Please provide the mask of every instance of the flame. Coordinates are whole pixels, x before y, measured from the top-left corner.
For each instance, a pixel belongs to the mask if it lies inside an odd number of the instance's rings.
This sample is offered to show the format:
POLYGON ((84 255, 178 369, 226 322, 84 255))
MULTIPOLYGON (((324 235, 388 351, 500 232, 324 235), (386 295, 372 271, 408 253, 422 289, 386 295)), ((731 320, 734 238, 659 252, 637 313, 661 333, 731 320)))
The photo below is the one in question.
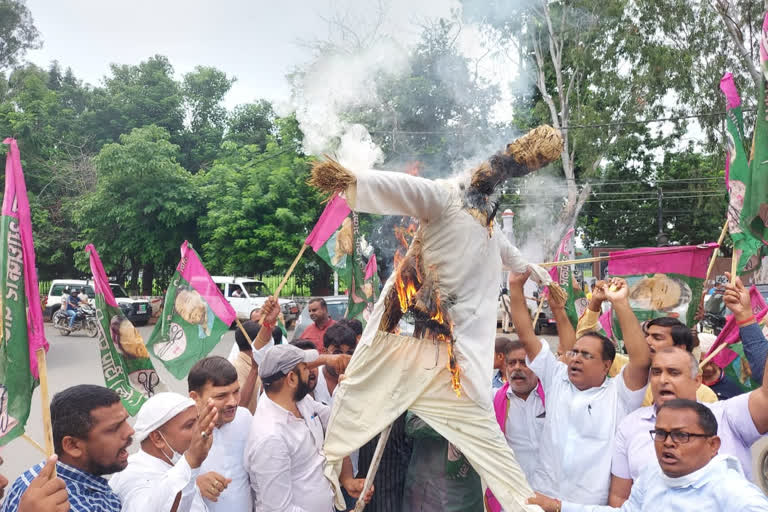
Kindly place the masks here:
POLYGON ((423 167, 422 163, 418 161, 413 161, 406 165, 404 172, 412 176, 420 176, 422 167, 423 167))

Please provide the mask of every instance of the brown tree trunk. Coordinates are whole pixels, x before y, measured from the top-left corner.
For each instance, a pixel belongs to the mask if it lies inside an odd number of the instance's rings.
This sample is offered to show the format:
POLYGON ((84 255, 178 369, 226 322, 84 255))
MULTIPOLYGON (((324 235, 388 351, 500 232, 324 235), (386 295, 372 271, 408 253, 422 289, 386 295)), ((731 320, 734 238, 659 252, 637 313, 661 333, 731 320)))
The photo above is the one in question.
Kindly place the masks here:
POLYGON ((152 294, 154 278, 154 263, 148 263, 143 266, 142 274, 142 285, 141 294, 147 296, 153 295, 152 294))

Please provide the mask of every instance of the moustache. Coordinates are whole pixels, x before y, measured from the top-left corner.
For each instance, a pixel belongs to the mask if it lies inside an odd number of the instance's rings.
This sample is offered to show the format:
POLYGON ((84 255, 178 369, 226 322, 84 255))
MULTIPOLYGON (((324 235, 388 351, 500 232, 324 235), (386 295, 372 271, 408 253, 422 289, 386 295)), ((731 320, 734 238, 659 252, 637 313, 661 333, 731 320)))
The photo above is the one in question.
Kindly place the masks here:
POLYGON ((520 370, 515 370, 509 374, 509 378, 512 379, 517 378, 526 379, 526 376, 524 372, 520 370))

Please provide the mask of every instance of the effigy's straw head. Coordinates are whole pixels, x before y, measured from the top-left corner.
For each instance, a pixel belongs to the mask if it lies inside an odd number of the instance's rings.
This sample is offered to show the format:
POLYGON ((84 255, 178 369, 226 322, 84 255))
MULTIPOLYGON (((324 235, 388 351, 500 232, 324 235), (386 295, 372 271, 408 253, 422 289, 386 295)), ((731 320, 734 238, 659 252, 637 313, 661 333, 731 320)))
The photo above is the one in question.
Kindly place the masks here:
POLYGON ((562 151, 563 145, 563 140, 559 131, 548 125, 542 125, 532 130, 524 136, 507 145, 505 153, 513 158, 520 164, 526 167, 530 171, 537 170, 558 159, 562 151))

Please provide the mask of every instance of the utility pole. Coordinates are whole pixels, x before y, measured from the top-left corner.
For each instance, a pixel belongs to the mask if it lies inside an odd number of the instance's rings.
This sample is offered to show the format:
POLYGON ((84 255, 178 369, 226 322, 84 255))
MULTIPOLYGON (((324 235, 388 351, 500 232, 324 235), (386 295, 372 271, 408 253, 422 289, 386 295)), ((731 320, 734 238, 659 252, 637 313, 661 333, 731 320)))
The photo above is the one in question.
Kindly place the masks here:
POLYGON ((664 233, 663 226, 663 191, 661 187, 658 187, 657 191, 658 193, 658 233, 656 238, 657 246, 662 247, 668 245, 669 240, 668 236, 664 233))

